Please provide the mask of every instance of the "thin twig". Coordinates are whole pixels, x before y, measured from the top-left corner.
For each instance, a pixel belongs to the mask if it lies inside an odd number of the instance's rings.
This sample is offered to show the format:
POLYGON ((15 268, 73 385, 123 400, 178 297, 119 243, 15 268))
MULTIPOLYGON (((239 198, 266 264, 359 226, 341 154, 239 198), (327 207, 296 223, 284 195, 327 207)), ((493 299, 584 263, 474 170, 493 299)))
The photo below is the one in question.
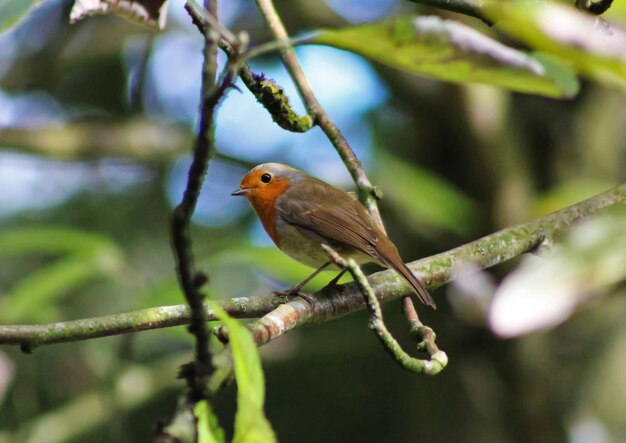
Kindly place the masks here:
MULTIPOLYGON (((339 129, 329 117, 317 99, 300 65, 293 48, 289 45, 280 51, 282 60, 297 88, 300 96, 306 107, 308 114, 312 116, 316 125, 320 127, 334 146, 356 184, 359 193, 359 197, 370 213, 380 228, 384 233, 384 226, 381 219, 376 200, 380 197, 380 192, 372 185, 364 171, 362 166, 346 139, 339 129)), ((272 0, 254 0, 275 39, 279 41, 289 41, 289 37, 280 17, 275 8, 272 0)))
POLYGON ((261 44, 255 46, 249 49, 242 54, 240 60, 242 62, 246 62, 251 59, 263 55, 283 50, 283 49, 304 44, 310 43, 312 37, 308 36, 303 37, 292 37, 286 40, 274 40, 261 44))
MULTIPOLYGON (((242 55, 238 51, 233 44, 225 39, 221 39, 219 45, 229 58, 229 62, 238 73, 243 82, 248 89, 270 114, 274 122, 284 129, 293 132, 305 132, 312 128, 314 123, 313 117, 309 115, 299 116, 290 103, 281 86, 271 79, 267 79, 262 75, 254 73, 241 59, 242 55)), ((186 7, 194 23, 202 33, 206 33, 211 25, 197 9, 190 7, 186 7)))
POLYGON ((414 309, 409 314, 417 319, 411 330, 412 337, 419 331, 426 330, 430 332, 427 336, 423 335, 418 339, 422 341, 417 349, 425 349, 429 351, 429 360, 415 359, 405 352, 386 327, 380 305, 376 295, 359 266, 353 259, 346 260, 328 245, 322 245, 327 254, 336 265, 349 271, 363 295, 370 317, 368 325, 387 351, 398 364, 405 369, 415 373, 421 373, 429 375, 435 375, 445 368, 448 362, 447 355, 438 349, 434 343, 435 336, 431 329, 423 326, 417 318, 417 314, 414 309))
POLYGON ((214 14, 208 12, 208 10, 200 6, 193 0, 187 0, 184 6, 185 9, 192 18, 197 27, 201 22, 202 26, 201 33, 207 37, 212 32, 216 33, 217 39, 223 39, 231 45, 237 46, 238 36, 231 32, 227 27, 223 26, 214 14))
POLYGON ((409 323, 409 333, 412 339, 417 342, 417 349, 425 351, 428 353, 431 359, 436 360, 436 356, 440 351, 435 343, 436 335, 431 328, 421 323, 414 305, 413 301, 410 296, 402 298, 402 311, 409 323))
MULTIPOLYGON (((209 333, 206 324, 206 310, 204 304, 204 296, 199 289, 208 280, 205 275, 197 271, 195 267, 191 240, 189 231, 191 218, 193 214, 210 159, 215 149, 214 128, 214 118, 215 108, 222 95, 214 88, 217 65, 217 41, 212 32, 208 32, 205 36, 204 59, 202 78, 200 115, 198 132, 194 148, 192 161, 188 174, 188 178, 182 201, 174 210, 171 228, 172 242, 177 265, 177 274, 186 299, 191 311, 189 331, 195 336, 195 362, 187 380, 190 390, 190 396, 196 401, 205 397, 205 386, 206 376, 213 370, 209 345, 209 333)), ((217 16, 217 0, 205 0, 205 7, 213 18, 217 16)))

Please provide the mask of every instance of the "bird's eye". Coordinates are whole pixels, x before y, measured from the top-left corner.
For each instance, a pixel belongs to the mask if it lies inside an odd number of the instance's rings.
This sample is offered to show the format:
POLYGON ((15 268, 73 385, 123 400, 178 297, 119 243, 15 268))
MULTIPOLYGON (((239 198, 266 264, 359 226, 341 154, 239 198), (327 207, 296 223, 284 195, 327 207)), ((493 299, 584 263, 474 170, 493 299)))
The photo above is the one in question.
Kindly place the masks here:
POLYGON ((272 178, 271 174, 267 173, 266 173, 261 176, 261 181, 264 183, 268 183, 270 182, 272 178))

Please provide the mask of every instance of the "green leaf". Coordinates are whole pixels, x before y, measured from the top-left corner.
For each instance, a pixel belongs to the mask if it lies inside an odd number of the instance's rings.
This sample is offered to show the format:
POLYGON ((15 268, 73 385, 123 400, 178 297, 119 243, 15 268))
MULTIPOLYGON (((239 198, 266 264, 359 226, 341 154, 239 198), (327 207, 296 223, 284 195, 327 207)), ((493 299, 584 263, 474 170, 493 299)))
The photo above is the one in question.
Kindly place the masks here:
POLYGON ((496 21, 498 28, 532 47, 557 57, 584 75, 609 84, 626 87, 626 27, 615 23, 610 23, 591 15, 583 13, 570 6, 559 5, 551 2, 533 2, 518 4, 507 2, 501 2, 486 9, 488 15, 496 21))
POLYGON ((215 304, 209 304, 218 319, 223 322, 228 331, 230 345, 233 353, 235 377, 238 389, 237 398, 237 410, 235 418, 235 426, 233 443, 268 443, 275 442, 276 438, 270 424, 264 414, 263 409, 265 390, 263 373, 257 348, 248 330, 237 321, 229 316, 225 311, 215 304))
POLYGON ((402 216, 408 218, 410 223, 418 226, 429 225, 447 230, 459 235, 466 235, 471 233, 480 220, 480 212, 477 204, 467 196, 442 179, 428 171, 410 164, 387 153, 379 152, 377 156, 377 168, 375 178, 378 185, 383 189, 384 199, 389 201, 395 208, 399 208, 402 212, 402 216))
POLYGON ((602 14, 602 17, 607 20, 615 20, 626 21, 626 4, 622 1, 616 1, 612 3, 612 4, 609 10, 602 14))
POLYGON ((82 231, 74 228, 56 227, 28 227, 30 228, 3 230, 0 234, 0 256, 16 256, 36 253, 41 254, 82 253, 90 253, 94 250, 102 248, 117 249, 115 245, 109 238, 92 232, 82 231))
POLYGON ((390 20, 334 30, 322 30, 306 42, 332 46, 348 50, 385 64, 414 73, 457 83, 479 82, 489 84, 521 92, 538 94, 553 97, 570 97, 578 92, 578 83, 573 73, 565 66, 554 69, 558 62, 550 59, 550 66, 544 65, 544 60, 506 46, 465 25, 433 16, 421 17, 403 16, 390 20))
MULTIPOLYGON (((31 273, 17 282, 3 298, 0 304, 0 318, 4 321, 10 323, 19 320, 30 320, 41 321, 50 320, 48 306, 53 302, 90 282, 107 275, 111 263, 107 263, 109 258, 95 254, 91 256, 71 256, 56 261, 31 273)), ((117 260, 117 256, 112 259, 117 260)))
POLYGON ((0 34, 6 31, 19 22, 22 18, 26 16, 28 11, 38 4, 40 0, 3 0, 0 4, 0 34))
MULTIPOLYGON (((70 395, 58 398, 56 403, 44 412, 25 418, 11 428, 4 426, 0 430, 0 443, 12 442, 62 443, 98 440, 93 438, 113 422, 121 411, 131 414, 140 413, 156 401, 160 401, 168 393, 180 388, 180 383, 172 375, 184 362, 179 354, 165 353, 166 357, 144 363, 140 366, 131 364, 125 365, 110 373, 108 383, 96 383, 84 386, 82 390, 77 390, 70 395), (112 398, 116 398, 115 408, 110 403, 112 398)), ((74 359, 80 359, 77 354, 74 359)))
POLYGON ((194 409, 194 414, 197 419, 198 443, 223 443, 225 440, 224 432, 217 422, 217 418, 213 412, 208 400, 204 400, 198 403, 197 403, 194 409))
POLYGON ((81 258, 70 257, 56 262, 33 272, 16 283, 6 295, 3 300, 1 314, 2 320, 11 323, 15 321, 41 319, 46 317, 41 314, 46 311, 49 303, 90 280, 94 275, 94 270, 91 263, 81 258))
POLYGON ((122 267, 123 255, 119 248, 109 239, 103 236, 71 229, 31 228, 5 231, 0 234, 0 256, 33 255, 60 255, 60 257, 25 276, 13 285, 0 301, 0 318, 5 322, 28 321, 50 321, 55 311, 50 307, 53 302, 94 280, 115 275, 122 267))
POLYGON ((545 192, 537 195, 532 203, 530 210, 530 216, 534 218, 538 218, 596 195, 618 184, 607 180, 589 179, 581 178, 561 183, 545 192))

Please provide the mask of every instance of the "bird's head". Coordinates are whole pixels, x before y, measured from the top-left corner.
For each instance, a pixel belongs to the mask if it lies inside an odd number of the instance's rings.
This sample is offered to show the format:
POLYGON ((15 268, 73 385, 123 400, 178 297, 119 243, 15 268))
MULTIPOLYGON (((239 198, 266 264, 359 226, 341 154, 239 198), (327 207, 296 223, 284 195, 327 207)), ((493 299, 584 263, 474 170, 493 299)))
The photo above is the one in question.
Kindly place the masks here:
POLYGON ((256 201, 263 201, 268 202, 273 201, 288 189, 294 183, 300 180, 306 176, 303 172, 289 166, 277 163, 264 163, 255 167, 246 174, 243 178, 238 189, 231 194, 235 196, 244 196, 253 203, 256 201))

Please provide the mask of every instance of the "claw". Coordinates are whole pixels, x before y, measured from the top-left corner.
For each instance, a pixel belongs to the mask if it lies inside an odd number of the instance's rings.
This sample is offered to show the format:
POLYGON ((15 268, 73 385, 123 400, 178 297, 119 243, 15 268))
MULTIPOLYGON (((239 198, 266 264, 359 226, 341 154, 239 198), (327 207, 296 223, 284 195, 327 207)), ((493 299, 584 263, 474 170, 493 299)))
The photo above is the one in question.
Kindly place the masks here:
POLYGON ((287 290, 283 291, 275 291, 273 292, 275 295, 290 298, 300 297, 312 304, 316 303, 316 299, 310 295, 302 291, 298 287, 294 288, 291 288, 287 290))

